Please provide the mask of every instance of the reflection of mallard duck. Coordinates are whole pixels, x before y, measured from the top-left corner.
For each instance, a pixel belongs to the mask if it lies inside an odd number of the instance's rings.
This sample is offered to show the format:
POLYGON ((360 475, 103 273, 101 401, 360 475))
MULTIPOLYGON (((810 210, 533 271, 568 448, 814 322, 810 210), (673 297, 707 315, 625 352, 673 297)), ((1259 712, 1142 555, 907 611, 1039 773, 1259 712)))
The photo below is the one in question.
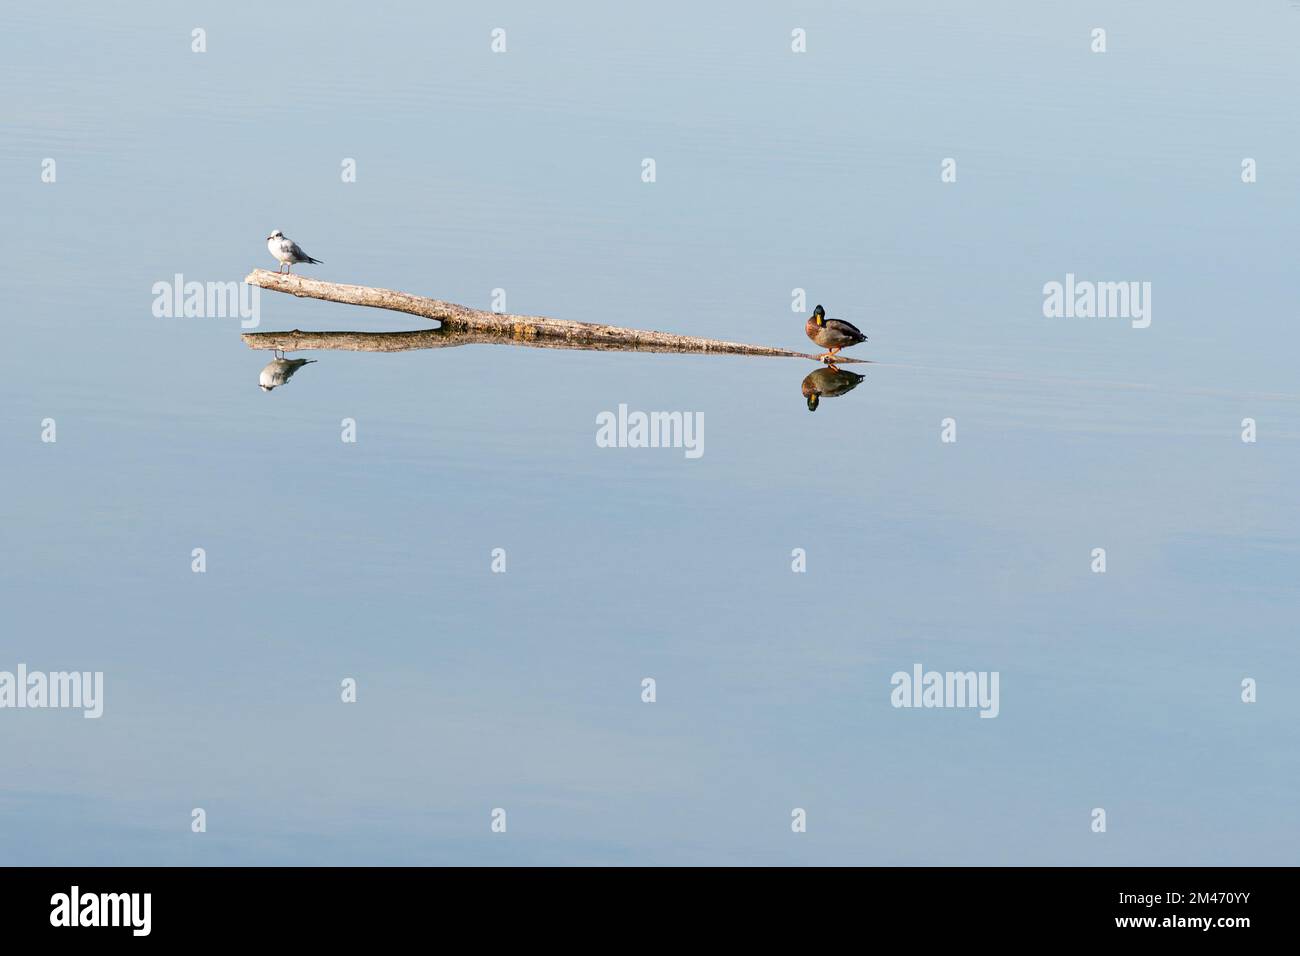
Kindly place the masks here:
POLYGON ((843 348, 852 346, 867 340, 867 336, 851 323, 837 319, 826 319, 824 308, 820 304, 815 307, 813 315, 806 321, 806 333, 813 342, 829 351, 817 358, 833 360, 835 353, 843 348))
POLYGON ((264 391, 268 392, 286 383, 302 366, 315 362, 317 360, 297 359, 290 360, 283 358, 277 351, 276 358, 262 369, 259 376, 259 387, 264 391))
POLYGON ((807 400, 808 411, 816 411, 821 396, 836 397, 852 391, 866 376, 830 366, 810 373, 801 383, 801 392, 807 400))

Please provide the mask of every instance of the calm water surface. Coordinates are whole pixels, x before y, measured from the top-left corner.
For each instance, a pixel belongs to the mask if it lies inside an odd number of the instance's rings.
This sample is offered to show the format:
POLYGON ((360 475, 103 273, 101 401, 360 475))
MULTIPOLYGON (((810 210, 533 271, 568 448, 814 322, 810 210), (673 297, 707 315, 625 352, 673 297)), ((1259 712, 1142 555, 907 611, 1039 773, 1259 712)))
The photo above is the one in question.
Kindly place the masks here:
MULTIPOLYGON (((719 6, 497 5, 490 11, 321 4, 289 14, 253 4, 69 4, 0 15, 0 258, 5 324, 0 360, 0 669, 104 671, 104 717, 52 710, 0 710, 0 863, 559 863, 1297 863, 1297 783, 1300 398, 1294 241, 1300 203, 1300 11, 1279 3, 1094 4, 1086 13, 1027 3, 719 6), (485 308, 500 287, 509 310, 807 349, 792 288, 867 331, 860 385, 807 411, 802 360, 571 352, 480 346, 389 354, 327 352, 270 395, 255 387, 268 355, 242 343, 238 319, 154 317, 155 281, 230 281, 272 263, 262 238, 278 227, 323 261, 310 275, 422 293, 485 308), (1000 714, 892 708, 890 675, 913 667, 1000 672, 1000 714), (1066 276, 1152 283, 1152 323, 1042 317, 1042 286, 1066 276), (619 406, 704 413, 705 454, 596 447, 595 418, 619 406), (488 831, 492 807, 508 809, 508 835, 488 831), (793 27, 808 30, 808 54, 788 51, 793 27), (939 183, 942 158, 958 159, 958 182, 939 183), (1095 26, 1108 29, 1108 53, 1088 51, 1095 26), (342 678, 358 680, 357 704, 339 702, 342 678), (789 832, 793 807, 808 810, 808 833, 789 832), (207 810, 208 833, 190 833, 191 808, 207 810), (488 51, 496 26, 507 28, 508 54, 488 51), (1258 161, 1258 183, 1240 182, 1242 157, 1258 161), (1108 833, 1090 832, 1092 808, 1107 809, 1108 833), (1257 419, 1259 442, 1240 441, 1242 418, 1257 419), (508 573, 490 573, 492 549, 507 550, 508 573), (1258 703, 1240 702, 1242 679, 1258 681, 1258 703), (207 53, 190 52, 193 27, 207 29, 207 53), (807 551, 807 574, 790 573, 792 549, 807 551), (657 680, 657 703, 640 702, 642 678, 657 680), (1089 571, 1094 547, 1107 549, 1107 573, 1089 571), (42 419, 57 420, 57 443, 40 441, 42 419), (942 419, 957 421, 957 443, 940 442, 942 419)), ((265 292, 258 329, 419 329, 419 319, 265 292)))

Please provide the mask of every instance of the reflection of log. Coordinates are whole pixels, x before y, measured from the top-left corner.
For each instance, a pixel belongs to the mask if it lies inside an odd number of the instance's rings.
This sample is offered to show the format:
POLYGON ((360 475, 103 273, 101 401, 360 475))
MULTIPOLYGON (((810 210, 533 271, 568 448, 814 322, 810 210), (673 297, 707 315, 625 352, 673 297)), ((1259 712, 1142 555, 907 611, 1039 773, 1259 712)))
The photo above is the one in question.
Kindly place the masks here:
MULTIPOLYGON (((643 342, 626 343, 601 339, 584 339, 575 335, 564 337, 553 335, 518 336, 507 330, 491 332, 438 329, 394 332, 304 331, 243 333, 242 339, 251 349, 308 350, 336 350, 388 352, 452 347, 469 344, 498 344, 557 349, 688 354, 705 352, 785 356, 811 358, 815 356, 758 347, 739 346, 728 349, 702 347, 696 343, 712 341, 671 336, 675 339, 685 339, 684 343, 670 344, 643 342)), ((865 362, 857 359, 839 358, 836 364, 865 362)))
POLYGON ((250 348, 289 351, 326 349, 335 350, 388 352, 451 347, 484 340, 501 341, 502 336, 490 336, 480 333, 459 333, 435 329, 404 332, 379 332, 373 333, 342 331, 328 331, 318 332, 304 331, 244 333, 242 338, 250 348))
MULTIPOLYGON (((499 314, 391 290, 326 282, 317 279, 256 269, 245 278, 246 283, 270 290, 341 303, 393 310, 439 321, 441 328, 430 332, 365 333, 353 332, 323 333, 247 333, 243 339, 253 348, 309 349, 313 348, 385 351, 441 347, 481 342, 595 350, 642 351, 685 353, 715 353, 816 358, 809 353, 660 332, 534 316, 499 314), (477 336, 450 341, 444 330, 477 336)), ((863 361, 843 357, 840 363, 863 361)))

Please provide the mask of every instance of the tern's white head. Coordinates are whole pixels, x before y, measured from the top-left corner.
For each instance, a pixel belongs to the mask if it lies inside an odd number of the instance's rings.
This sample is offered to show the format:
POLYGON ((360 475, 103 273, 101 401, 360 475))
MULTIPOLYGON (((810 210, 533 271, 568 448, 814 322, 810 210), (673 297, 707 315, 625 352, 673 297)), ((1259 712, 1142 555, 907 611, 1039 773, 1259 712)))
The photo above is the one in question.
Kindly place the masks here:
POLYGON ((269 236, 267 238, 268 241, 272 239, 283 238, 283 233, 277 229, 269 236))

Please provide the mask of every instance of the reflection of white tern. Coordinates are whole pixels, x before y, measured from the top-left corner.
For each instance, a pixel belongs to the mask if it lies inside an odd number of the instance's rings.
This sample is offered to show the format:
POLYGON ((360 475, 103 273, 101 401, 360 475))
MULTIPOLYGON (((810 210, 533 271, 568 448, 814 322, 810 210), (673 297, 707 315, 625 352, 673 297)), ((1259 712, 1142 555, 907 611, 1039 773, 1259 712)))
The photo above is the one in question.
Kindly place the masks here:
POLYGON ((314 362, 317 360, 297 359, 289 360, 278 356, 262 369, 259 376, 259 385, 262 390, 268 392, 279 386, 283 385, 303 366, 314 362))

